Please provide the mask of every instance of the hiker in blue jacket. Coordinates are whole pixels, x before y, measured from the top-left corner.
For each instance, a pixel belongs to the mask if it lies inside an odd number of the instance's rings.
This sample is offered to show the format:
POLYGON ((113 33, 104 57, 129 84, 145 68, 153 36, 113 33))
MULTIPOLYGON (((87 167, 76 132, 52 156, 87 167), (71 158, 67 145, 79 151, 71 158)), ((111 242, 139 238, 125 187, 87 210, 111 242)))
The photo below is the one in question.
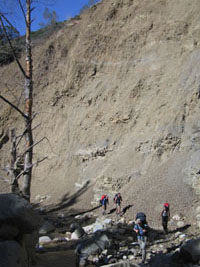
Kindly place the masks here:
POLYGON ((142 220, 139 218, 137 218, 134 227, 133 231, 134 230, 136 232, 139 245, 140 245, 140 248, 142 252, 142 263, 144 263, 146 259, 146 250, 147 234, 148 228, 149 228, 147 223, 142 223, 142 220))

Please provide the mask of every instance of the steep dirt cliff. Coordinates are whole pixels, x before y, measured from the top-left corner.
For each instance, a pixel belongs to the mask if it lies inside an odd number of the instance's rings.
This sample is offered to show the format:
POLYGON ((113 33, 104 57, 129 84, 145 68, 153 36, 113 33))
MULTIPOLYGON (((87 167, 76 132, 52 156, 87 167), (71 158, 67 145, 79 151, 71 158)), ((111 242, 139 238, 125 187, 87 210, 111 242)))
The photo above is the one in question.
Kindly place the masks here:
MULTIPOLYGON (((156 220, 163 202, 170 201, 173 212, 182 212, 188 219, 192 213, 191 207, 197 205, 200 188, 200 123, 199 119, 200 105, 200 75, 199 71, 200 53, 200 23, 199 19, 200 7, 199 0, 115 0, 105 0, 86 11, 78 18, 66 22, 60 30, 46 41, 34 46, 33 50, 34 60, 34 109, 37 114, 33 125, 42 124, 34 130, 35 141, 45 136, 49 139, 36 146, 34 154, 36 159, 47 155, 48 159, 34 169, 32 185, 32 201, 37 202, 37 195, 48 197, 44 203, 48 204, 60 202, 78 208, 90 208, 104 191, 112 197, 116 191, 121 191, 125 204, 134 204, 130 217, 140 210, 147 212, 153 224, 156 220)), ((0 69, 1 81, 1 92, 15 103, 23 85, 23 81, 17 71, 16 65, 13 63, 0 69), (15 91, 10 95, 10 88, 15 91)), ((13 125, 21 130, 23 121, 1 101, 1 129, 5 130, 13 125)), ((9 141, 1 147, 1 165, 6 165, 9 149, 9 141)), ((2 182, 1 192, 5 190, 5 183, 2 182)))

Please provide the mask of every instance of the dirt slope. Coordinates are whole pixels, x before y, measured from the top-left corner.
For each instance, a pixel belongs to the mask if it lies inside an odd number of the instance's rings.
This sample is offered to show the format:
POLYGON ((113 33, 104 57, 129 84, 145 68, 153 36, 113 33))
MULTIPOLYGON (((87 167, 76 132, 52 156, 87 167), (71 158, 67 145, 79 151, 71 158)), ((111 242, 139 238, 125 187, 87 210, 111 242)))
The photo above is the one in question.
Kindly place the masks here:
MULTIPOLYGON (((34 168, 32 186, 32 201, 37 202, 40 195, 48 198, 42 203, 47 204, 60 202, 67 207, 76 208, 91 207, 99 198, 102 192, 106 192, 112 197, 116 191, 121 191, 125 203, 134 204, 130 217, 138 210, 145 210, 154 224, 163 201, 170 201, 173 213, 182 211, 189 221, 193 211, 192 206, 196 207, 199 203, 195 194, 200 192, 199 168, 200 152, 200 123, 199 119, 200 77, 199 71, 200 53, 200 25, 199 21, 200 5, 199 0, 120 0, 116 1, 106 0, 86 11, 77 19, 66 22, 62 29, 43 43, 34 47, 34 110, 38 113, 33 125, 42 125, 34 131, 35 140, 39 140, 45 135, 48 139, 35 148, 35 159, 48 155, 48 160, 34 168)), ((16 96, 20 96, 23 83, 14 63, 0 69, 0 74, 3 78, 0 84, 1 92, 16 103, 16 96), (10 87, 14 93, 10 96, 10 87)), ((5 130, 14 123, 18 129, 22 129, 22 121, 0 101, 1 115, 1 129, 5 130)), ((9 141, 1 147, 1 165, 6 165, 9 149, 9 141)), ((3 182, 1 191, 6 190, 3 182)))

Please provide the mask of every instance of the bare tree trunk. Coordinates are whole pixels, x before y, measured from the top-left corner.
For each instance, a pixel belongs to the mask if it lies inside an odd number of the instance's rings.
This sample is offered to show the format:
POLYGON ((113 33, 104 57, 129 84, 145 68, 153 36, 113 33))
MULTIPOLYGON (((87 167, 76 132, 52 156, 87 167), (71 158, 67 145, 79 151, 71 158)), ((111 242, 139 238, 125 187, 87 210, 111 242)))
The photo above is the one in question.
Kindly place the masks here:
POLYGON ((32 94, 33 87, 32 74, 32 64, 31 43, 31 35, 30 37, 31 31, 31 0, 27 0, 26 3, 26 7, 27 11, 26 16, 26 68, 25 89, 25 115, 26 113, 25 122, 25 129, 27 129, 26 134, 25 132, 25 137, 27 149, 25 154, 24 163, 24 177, 22 187, 22 193, 25 198, 30 201, 30 190, 31 186, 32 170, 33 145, 32 126, 32 101, 33 103, 32 94))
POLYGON ((11 191, 13 193, 19 193, 19 187, 17 177, 17 172, 16 163, 17 159, 16 142, 16 133, 14 128, 12 129, 11 130, 11 141, 12 145, 11 152, 11 164, 10 168, 11 182, 10 181, 11 191))

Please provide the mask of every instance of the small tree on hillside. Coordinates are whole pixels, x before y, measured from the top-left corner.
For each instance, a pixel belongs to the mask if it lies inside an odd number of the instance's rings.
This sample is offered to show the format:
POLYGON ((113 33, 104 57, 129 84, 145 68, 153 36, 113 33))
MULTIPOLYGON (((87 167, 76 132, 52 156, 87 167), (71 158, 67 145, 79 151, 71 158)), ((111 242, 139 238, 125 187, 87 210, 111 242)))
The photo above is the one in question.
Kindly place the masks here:
POLYGON ((50 26, 56 24, 56 23, 58 19, 58 17, 55 11, 50 12, 48 8, 45 8, 44 12, 43 13, 43 17, 45 21, 45 22, 44 24, 43 22, 38 24, 42 27, 50 26))

